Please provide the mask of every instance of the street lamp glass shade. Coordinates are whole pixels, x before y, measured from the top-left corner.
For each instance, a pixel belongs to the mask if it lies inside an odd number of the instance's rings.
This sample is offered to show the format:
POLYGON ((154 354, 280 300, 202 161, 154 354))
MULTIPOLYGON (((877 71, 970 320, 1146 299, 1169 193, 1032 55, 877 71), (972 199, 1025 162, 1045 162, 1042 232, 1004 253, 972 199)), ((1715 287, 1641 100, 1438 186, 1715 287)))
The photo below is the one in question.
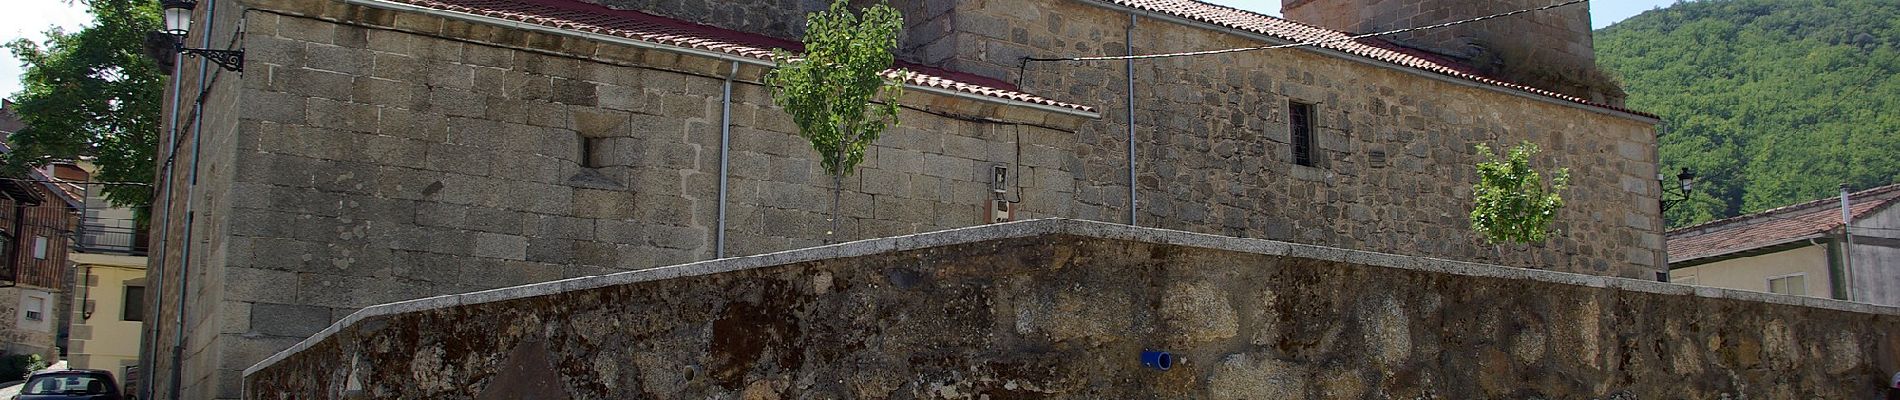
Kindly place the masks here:
POLYGON ((178 36, 184 36, 189 30, 196 2, 188 0, 167 0, 163 3, 166 32, 178 36))
POLYGON ((1684 193, 1688 193, 1692 190, 1696 175, 1685 168, 1677 176, 1681 188, 1684 193))

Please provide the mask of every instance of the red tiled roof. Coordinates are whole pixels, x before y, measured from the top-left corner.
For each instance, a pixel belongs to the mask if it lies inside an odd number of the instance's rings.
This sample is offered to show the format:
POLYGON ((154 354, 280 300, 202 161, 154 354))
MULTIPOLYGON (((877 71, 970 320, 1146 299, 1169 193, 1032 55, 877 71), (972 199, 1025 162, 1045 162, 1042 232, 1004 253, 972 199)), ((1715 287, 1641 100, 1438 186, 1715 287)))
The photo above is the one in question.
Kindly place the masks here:
POLYGON ((1581 104, 1653 118, 1658 117, 1648 113, 1590 101, 1582 98, 1483 76, 1472 68, 1431 53, 1408 48, 1375 38, 1345 40, 1350 34, 1238 9, 1191 0, 1088 0, 1107 3, 1199 21, 1233 29, 1261 34, 1297 43, 1320 41, 1329 41, 1315 46, 1360 56, 1401 66, 1581 104))
MULTIPOLYGON (((1826 198, 1673 230, 1667 233, 1667 248, 1671 263, 1729 254, 1802 240, 1840 228, 1842 224, 1838 198, 1826 198)), ((1858 220, 1869 214, 1883 209, 1900 199, 1900 185, 1890 185, 1849 194, 1851 219, 1858 220)))
MULTIPOLYGON (((776 47, 795 51, 802 48, 801 43, 762 35, 731 30, 627 10, 617 10, 574 0, 383 0, 391 2, 426 8, 502 19, 562 29, 619 37, 665 45, 715 52, 769 61, 776 47)), ((1058 101, 1017 91, 1014 86, 999 80, 900 62, 898 66, 912 72, 906 82, 913 85, 1086 112, 1096 112, 1092 107, 1058 101)))

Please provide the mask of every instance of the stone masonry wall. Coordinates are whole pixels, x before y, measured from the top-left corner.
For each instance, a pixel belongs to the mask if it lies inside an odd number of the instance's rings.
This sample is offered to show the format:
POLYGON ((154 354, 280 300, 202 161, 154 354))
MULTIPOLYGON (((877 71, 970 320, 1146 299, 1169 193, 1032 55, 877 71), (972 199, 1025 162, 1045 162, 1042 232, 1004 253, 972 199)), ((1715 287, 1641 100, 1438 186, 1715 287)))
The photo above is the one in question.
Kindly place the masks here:
MULTIPOLYGON (((1624 93, 1596 67, 1589 2, 1530 13, 1436 29, 1401 33, 1382 37, 1406 46, 1450 56, 1488 74, 1505 80, 1595 100, 1620 104, 1624 93)), ((1539 0, 1325 0, 1301 1, 1287 0, 1283 9, 1288 19, 1354 33, 1368 33, 1431 25, 1487 15, 1546 6, 1553 3, 1539 0)))
MULTIPOLYGON (((726 62, 410 14, 320 2, 258 1, 244 17, 247 72, 222 77, 210 107, 229 121, 208 124, 205 165, 194 193, 200 226, 193 236, 214 238, 194 250, 185 398, 237 397, 236 372, 362 307, 408 299, 713 259, 717 222, 720 122, 726 62)), ((788 116, 774 106, 758 79, 763 70, 749 65, 740 70, 733 91, 727 251, 733 257, 861 239, 983 224, 992 164, 1012 167, 1011 199, 1022 199, 1020 217, 1062 215, 1073 190, 1066 153, 1074 137, 1039 118, 1031 124, 983 113, 966 101, 910 95, 901 126, 886 133, 858 171, 846 180, 840 232, 826 236, 832 186, 788 116)), ((163 324, 165 352, 176 329, 163 324)), ((172 219, 182 224, 183 204, 175 204, 172 219)))
POLYGON ((250 399, 431 398, 721 398, 1184 398, 1207 399, 1394 398, 1562 398, 1567 399, 1874 398, 1900 364, 1900 339, 1884 334, 1900 327, 1894 308, 1366 253, 1280 243, 1058 221, 1037 221, 816 249, 755 260, 731 260, 385 306, 250 372, 244 385, 250 399), (1136 356, 1143 350, 1171 350, 1177 364, 1166 372, 1144 369, 1136 356))
MULTIPOLYGON (((1663 269, 1654 130, 1649 120, 1584 109, 1575 105, 1428 78, 1415 73, 1300 49, 1135 61, 1134 114, 1139 225, 1602 275, 1649 278, 1663 269), (1569 167, 1572 181, 1551 242, 1533 246, 1493 246, 1476 237, 1468 222, 1477 143, 1504 148, 1522 141, 1537 143, 1544 151, 1533 162, 1541 168, 1569 167), (1289 100, 1315 104, 1318 167, 1293 165, 1286 116, 1289 100)), ((972 1, 959 3, 956 12, 958 69, 1015 82, 1021 56, 1121 55, 1128 13, 1076 0, 972 1)), ((1031 64, 1022 80, 1024 89, 1100 107, 1104 116, 1079 130, 1076 218, 1127 222, 1127 93, 1124 61, 1031 64)), ((1136 54, 1258 46, 1262 42, 1210 29, 1144 18, 1134 28, 1136 54)))
MULTIPOLYGON (((171 131, 161 132, 158 156, 160 179, 155 198, 152 258, 155 268, 148 270, 148 318, 152 323, 142 326, 148 335, 141 347, 142 359, 151 366, 140 370, 149 374, 138 379, 159 398, 170 398, 175 388, 179 398, 214 398, 237 391, 238 378, 216 373, 230 339, 219 334, 222 324, 234 318, 248 318, 247 310, 229 310, 223 298, 231 286, 244 287, 252 282, 230 281, 222 271, 235 241, 228 236, 234 198, 233 167, 239 144, 239 116, 256 110, 240 98, 241 81, 254 76, 225 71, 192 57, 181 61, 184 71, 173 76, 181 109, 167 108, 167 120, 178 119, 176 138, 171 131), (188 231, 192 239, 188 255, 184 243, 188 231)), ((185 41, 190 47, 241 48, 237 27, 245 16, 232 1, 201 2, 194 19, 197 29, 185 41)), ((238 242, 237 250, 247 250, 238 242)))

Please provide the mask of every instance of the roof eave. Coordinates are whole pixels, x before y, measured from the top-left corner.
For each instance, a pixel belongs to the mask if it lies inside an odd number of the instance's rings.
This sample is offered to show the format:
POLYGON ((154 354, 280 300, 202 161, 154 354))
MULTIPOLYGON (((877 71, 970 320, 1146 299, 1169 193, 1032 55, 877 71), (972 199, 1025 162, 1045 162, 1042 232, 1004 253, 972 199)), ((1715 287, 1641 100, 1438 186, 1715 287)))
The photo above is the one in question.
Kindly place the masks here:
MULTIPOLYGON (((1304 46, 1300 49, 1327 54, 1380 68, 1416 75, 1448 83, 1502 93, 1568 107, 1642 122, 1654 125, 1663 122, 1660 118, 1633 113, 1595 105, 1573 102, 1504 87, 1483 84, 1455 77, 1394 64, 1342 51, 1317 46, 1304 46)), ((1112 3, 1107 0, 1075 0, 1093 6, 1132 13, 1140 16, 1237 35, 1272 44, 1291 44, 1296 42, 1255 32, 1143 9, 1112 3)))
MULTIPOLYGON (((629 38, 583 31, 565 29, 487 16, 436 9, 380 0, 342 0, 347 4, 422 14, 471 22, 504 26, 512 28, 573 37, 640 48, 672 52, 768 68, 776 67, 776 63, 772 61, 700 49, 637 40, 629 38)), ((1028 108, 1048 112, 1092 119, 1102 118, 1099 112, 986 96, 908 83, 904 83, 906 89, 1007 106, 1028 108)))
POLYGON ((1672 270, 1739 258, 1748 257, 1779 252, 1801 247, 1803 242, 1809 242, 1813 244, 1825 243, 1834 240, 1829 232, 1824 231, 1811 234, 1790 238, 1764 245, 1707 254, 1685 259, 1668 261, 1667 265, 1668 269, 1672 270))

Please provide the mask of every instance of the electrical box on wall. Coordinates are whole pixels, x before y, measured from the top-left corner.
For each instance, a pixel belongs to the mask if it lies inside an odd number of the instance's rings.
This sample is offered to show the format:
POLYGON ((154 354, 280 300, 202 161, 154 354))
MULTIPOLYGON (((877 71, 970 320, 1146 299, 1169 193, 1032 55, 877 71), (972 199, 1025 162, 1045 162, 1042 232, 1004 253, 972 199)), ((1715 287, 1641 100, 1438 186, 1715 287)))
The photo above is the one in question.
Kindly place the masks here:
POLYGON ((1015 212, 1016 204, 1008 201, 1007 200, 991 200, 988 207, 987 218, 988 223, 999 223, 1013 221, 1015 212))

